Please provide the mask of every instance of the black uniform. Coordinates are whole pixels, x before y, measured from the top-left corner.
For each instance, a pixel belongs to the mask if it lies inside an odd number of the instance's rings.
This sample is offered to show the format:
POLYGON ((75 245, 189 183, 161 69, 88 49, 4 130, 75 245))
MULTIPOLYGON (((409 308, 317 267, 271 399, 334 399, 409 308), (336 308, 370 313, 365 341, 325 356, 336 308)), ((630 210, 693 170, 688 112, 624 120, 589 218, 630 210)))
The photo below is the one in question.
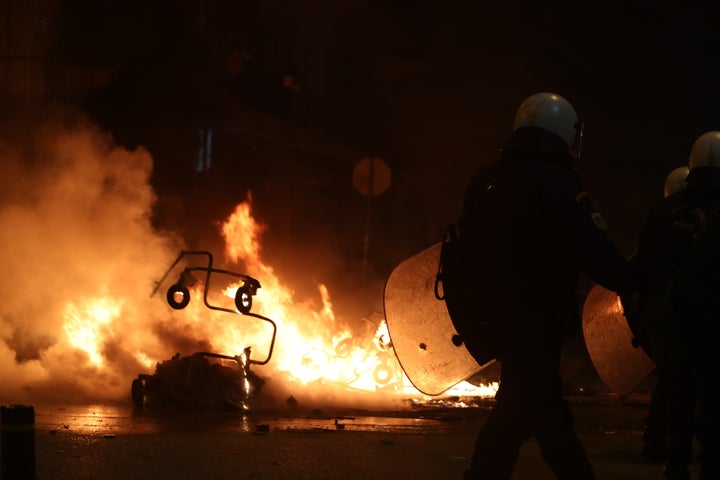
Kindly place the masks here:
MULTIPOLYGON (((466 192, 463 212, 459 224, 460 234, 473 248, 473 264, 478 273, 476 282, 482 317, 492 316, 497 332, 496 358, 501 362, 501 378, 495 406, 477 437, 475 449, 467 479, 510 479, 522 443, 533 435, 538 442, 543 457, 559 479, 580 480, 596 478, 574 429, 572 412, 562 395, 560 369, 561 351, 564 342, 580 332, 581 322, 577 283, 580 270, 608 289, 624 294, 634 292, 634 280, 630 263, 607 238, 606 224, 578 180, 567 145, 557 136, 540 129, 524 127, 517 130, 504 147, 498 160, 482 170, 471 182, 466 192)), ((478 343, 465 334, 464 340, 471 353, 478 343)))
POLYGON ((716 391, 717 359, 714 333, 720 314, 718 300, 720 264, 720 212, 720 187, 720 167, 695 167, 687 176, 685 189, 659 202, 651 211, 641 233, 634 261, 638 272, 641 312, 652 299, 666 294, 671 315, 655 320, 669 322, 660 326, 647 323, 633 327, 640 332, 641 341, 664 346, 662 350, 654 348, 649 350, 664 353, 657 360, 667 379, 670 417, 669 425, 670 449, 665 470, 669 479, 690 479, 688 468, 692 460, 692 443, 695 430, 701 445, 701 479, 720 479, 719 460, 717 407, 710 402, 717 398, 716 391), (666 342, 660 342, 646 331, 667 331, 666 342), (696 407, 698 415, 695 421, 696 407))
POLYGON ((641 233, 640 247, 641 255, 635 254, 632 259, 636 266, 636 275, 638 280, 639 304, 639 312, 643 312, 643 320, 636 318, 629 318, 629 324, 635 336, 634 342, 645 350, 657 365, 655 372, 658 378, 651 394, 648 411, 644 421, 642 454, 653 462, 663 463, 667 460, 668 448, 668 412, 669 408, 668 387, 669 376, 668 363, 662 358, 667 355, 667 338, 657 337, 651 334, 643 323, 646 318, 656 316, 668 307, 668 287, 691 242, 691 236, 697 222, 686 223, 684 219, 677 225, 673 225, 673 218, 681 217, 685 209, 686 195, 679 191, 664 198, 655 205, 651 211, 641 233))

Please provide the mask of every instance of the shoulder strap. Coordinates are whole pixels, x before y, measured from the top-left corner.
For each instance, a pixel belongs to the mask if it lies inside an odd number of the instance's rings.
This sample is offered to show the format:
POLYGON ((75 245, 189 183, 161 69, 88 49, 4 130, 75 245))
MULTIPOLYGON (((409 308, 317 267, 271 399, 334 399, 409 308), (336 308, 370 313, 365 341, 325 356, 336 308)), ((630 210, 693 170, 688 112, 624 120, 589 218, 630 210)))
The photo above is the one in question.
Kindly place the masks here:
POLYGON ((444 272, 444 267, 447 262, 448 256, 448 250, 453 247, 449 244, 456 242, 458 238, 458 233, 456 225, 451 221, 443 234, 443 238, 441 246, 440 257, 435 282, 434 289, 435 297, 439 300, 445 300, 444 287, 442 295, 440 292, 440 283, 442 283, 444 278, 443 274, 444 272))

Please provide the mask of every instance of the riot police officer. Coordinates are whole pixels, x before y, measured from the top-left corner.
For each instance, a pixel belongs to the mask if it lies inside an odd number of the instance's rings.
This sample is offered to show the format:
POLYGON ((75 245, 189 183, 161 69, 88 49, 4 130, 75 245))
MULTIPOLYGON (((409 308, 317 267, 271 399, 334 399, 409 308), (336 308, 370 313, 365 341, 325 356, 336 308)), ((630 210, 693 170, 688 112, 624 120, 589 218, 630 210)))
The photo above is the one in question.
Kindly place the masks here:
POLYGON ((715 277, 720 265, 717 259, 717 240, 720 236, 720 215, 715 215, 720 209, 720 131, 710 131, 697 138, 690 152, 685 189, 668 197, 652 208, 641 232, 635 256, 641 297, 640 314, 633 322, 644 338, 654 359, 667 373, 669 404, 669 449, 664 471, 667 478, 673 480, 689 480, 689 469, 693 456, 693 438, 696 432, 701 446, 701 480, 720 479, 717 413, 714 376, 717 363, 712 339, 720 308, 717 302, 717 293, 720 283, 715 277), (662 304, 663 309, 647 307, 662 304))
MULTIPOLYGON (((558 478, 564 480, 587 480, 595 478, 594 471, 574 430, 572 411, 562 393, 561 351, 565 342, 580 332, 581 320, 576 292, 579 271, 611 290, 627 296, 635 290, 631 264, 608 238, 607 226, 591 197, 584 190, 575 169, 575 162, 579 156, 583 129, 573 106, 563 97, 554 93, 542 92, 530 96, 521 103, 515 115, 513 133, 503 147, 497 160, 481 169, 466 189, 462 214, 458 223, 460 235, 472 248, 468 263, 478 274, 476 318, 493 322, 496 335, 495 355, 502 367, 495 405, 477 436, 473 455, 466 479, 510 480, 522 444, 533 436, 537 441, 543 458, 558 478)), ((462 336, 469 351, 481 359, 486 353, 478 350, 486 343, 472 338, 472 329, 462 336)))
MULTIPOLYGON (((657 379, 650 396, 648 412, 643 421, 642 447, 641 454, 654 463, 664 463, 667 457, 668 445, 668 402, 667 373, 664 365, 658 365, 655 371, 657 379)), ((685 165, 674 168, 667 176, 663 188, 664 199, 685 189, 689 168, 685 165)), ((646 293, 650 288, 657 292, 665 289, 665 285, 653 287, 646 285, 639 289, 646 293)), ((669 280, 656 277, 650 278, 645 276, 646 280, 665 283, 669 280)), ((664 202, 672 201, 672 197, 670 200, 664 200, 664 202)), ((640 302, 644 303, 644 297, 640 302)))

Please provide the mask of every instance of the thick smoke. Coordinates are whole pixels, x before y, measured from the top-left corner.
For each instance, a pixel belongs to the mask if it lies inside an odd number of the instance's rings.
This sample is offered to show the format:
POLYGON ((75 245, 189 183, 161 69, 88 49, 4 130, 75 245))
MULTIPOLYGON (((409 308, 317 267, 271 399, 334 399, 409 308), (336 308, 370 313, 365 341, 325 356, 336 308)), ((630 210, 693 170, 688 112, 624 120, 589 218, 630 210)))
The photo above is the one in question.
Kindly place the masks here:
POLYGON ((153 166, 152 157, 142 147, 131 151, 113 145, 112 136, 75 114, 53 117, 21 138, 0 138, 0 256, 4 271, 0 283, 0 402, 21 402, 35 399, 70 400, 86 398, 113 399, 127 397, 129 379, 145 368, 139 364, 134 354, 140 350, 163 355, 157 338, 150 334, 150 327, 164 314, 159 301, 150 298, 152 280, 162 273, 181 247, 179 240, 155 231, 151 225, 151 213, 156 198, 149 181, 153 166), (73 342, 82 342, 84 349, 77 349, 73 342))

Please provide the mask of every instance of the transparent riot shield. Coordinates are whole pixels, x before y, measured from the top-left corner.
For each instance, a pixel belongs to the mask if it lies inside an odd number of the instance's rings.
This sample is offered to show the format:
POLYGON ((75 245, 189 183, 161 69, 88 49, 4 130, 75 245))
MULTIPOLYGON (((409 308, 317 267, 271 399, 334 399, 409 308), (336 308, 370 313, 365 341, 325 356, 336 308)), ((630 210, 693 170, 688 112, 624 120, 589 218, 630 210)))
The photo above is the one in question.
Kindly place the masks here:
POLYGON ((656 365, 653 361, 642 349, 632 344, 633 335, 623 313, 623 309, 617 294, 599 285, 595 285, 588 294, 583 307, 583 333, 586 347, 593 364, 600 378, 612 392, 622 395, 627 395, 652 372, 656 365))
POLYGON ((458 337, 444 301, 435 296, 435 285, 442 243, 437 243, 400 263, 391 273, 386 283, 384 293, 384 309, 389 334, 396 356, 407 377, 418 390, 428 395, 438 395, 460 382, 467 379, 495 361, 480 366, 470 354, 463 344, 456 345, 458 337))

